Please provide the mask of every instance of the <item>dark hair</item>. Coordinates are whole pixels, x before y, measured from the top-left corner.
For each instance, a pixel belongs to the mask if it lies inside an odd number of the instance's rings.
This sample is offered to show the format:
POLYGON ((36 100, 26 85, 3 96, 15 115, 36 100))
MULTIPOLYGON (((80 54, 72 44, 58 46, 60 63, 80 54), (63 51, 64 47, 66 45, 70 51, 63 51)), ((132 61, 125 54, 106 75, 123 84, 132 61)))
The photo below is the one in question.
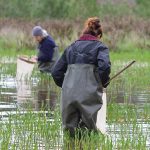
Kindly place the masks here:
POLYGON ((88 18, 85 23, 84 30, 83 28, 82 34, 89 34, 95 36, 99 38, 101 38, 103 33, 102 30, 99 18, 97 17, 91 17, 93 18, 88 18))

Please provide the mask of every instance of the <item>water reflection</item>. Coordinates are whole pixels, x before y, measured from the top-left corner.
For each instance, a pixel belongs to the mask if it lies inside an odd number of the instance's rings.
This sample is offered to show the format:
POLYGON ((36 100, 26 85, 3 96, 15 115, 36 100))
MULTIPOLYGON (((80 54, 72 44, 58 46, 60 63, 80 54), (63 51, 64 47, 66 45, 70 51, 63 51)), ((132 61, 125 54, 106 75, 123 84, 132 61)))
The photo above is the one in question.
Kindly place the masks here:
POLYGON ((12 111, 18 109, 25 109, 29 107, 29 106, 33 108, 33 110, 37 110, 36 111, 43 109, 45 110, 49 110, 49 109, 53 111, 56 105, 57 99, 57 95, 54 88, 51 87, 51 83, 46 80, 43 82, 36 81, 37 84, 35 85, 30 82, 32 81, 22 80, 17 81, 15 78, 11 77, 3 77, 3 78, 0 82, 0 111, 12 111))
POLYGON ((142 89, 138 88, 140 89, 131 89, 131 92, 126 92, 126 90, 121 90, 123 89, 118 90, 111 92, 113 91, 107 91, 108 99, 109 101, 113 101, 113 100, 117 103, 124 103, 137 104, 141 104, 150 103, 150 92, 146 87, 145 89, 141 88, 142 89))
POLYGON ((26 107, 24 106, 28 107, 30 105, 33 109, 34 110, 38 111, 42 109, 43 110, 49 110, 49 109, 53 111, 55 108, 57 99, 57 95, 55 91, 51 89, 51 84, 49 80, 45 80, 44 82, 38 81, 36 82, 38 82, 36 86, 33 86, 30 82, 22 81, 17 81, 17 104, 18 102, 19 106, 26 107))
POLYGON ((47 110, 49 109, 53 111, 55 108, 57 100, 57 94, 55 90, 53 89, 49 75, 47 77, 40 81, 38 83, 35 92, 36 90, 35 94, 36 92, 34 100, 35 102, 35 110, 39 110, 42 109, 47 110))
POLYGON ((45 110, 51 109, 49 110, 54 110, 56 103, 56 92, 52 90, 52 86, 50 81, 50 74, 39 74, 38 80, 36 80, 36 85, 33 89, 32 84, 31 75, 35 64, 26 62, 19 59, 17 61, 17 71, 16 75, 17 83, 17 101, 20 105, 22 103, 24 104, 29 99, 33 106, 32 107, 36 109, 34 110, 40 110, 41 108, 45 110), (33 93, 34 91, 34 95, 33 93))
POLYGON ((0 111, 9 110, 11 110, 9 111, 19 108, 17 107, 24 108, 25 108, 29 106, 28 103, 33 109, 34 110, 39 110, 43 109, 47 110, 49 109, 53 111, 56 105, 57 99, 57 94, 55 90, 50 84, 51 84, 50 81, 45 80, 44 82, 41 82, 36 85, 31 84, 31 82, 23 80, 16 81, 15 78, 11 78, 11 80, 9 76, 9 81, 7 77, 5 77, 2 79, 6 82, 0 82, 0 89, 1 87, 0 94, 0 111))

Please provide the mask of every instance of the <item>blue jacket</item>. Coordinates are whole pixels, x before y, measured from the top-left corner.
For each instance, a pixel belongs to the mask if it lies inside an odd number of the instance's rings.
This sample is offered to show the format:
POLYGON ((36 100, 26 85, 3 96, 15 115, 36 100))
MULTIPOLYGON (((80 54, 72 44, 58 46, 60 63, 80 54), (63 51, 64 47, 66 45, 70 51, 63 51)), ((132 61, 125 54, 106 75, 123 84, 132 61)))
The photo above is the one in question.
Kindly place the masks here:
POLYGON ((54 49, 56 46, 55 42, 52 38, 51 36, 48 36, 46 37, 39 43, 38 48, 39 51, 38 56, 38 61, 43 62, 51 62, 53 56, 54 50, 54 49))
POLYGON ((101 80, 103 87, 106 87, 105 83, 109 80, 109 76, 111 68, 111 65, 109 57, 109 51, 108 49, 102 42, 94 40, 79 40, 72 44, 66 49, 61 57, 55 65, 52 70, 52 75, 55 82, 58 86, 62 87, 63 82, 65 74, 66 73, 68 64, 75 64, 79 63, 86 64, 94 64, 98 69, 99 76, 101 80))

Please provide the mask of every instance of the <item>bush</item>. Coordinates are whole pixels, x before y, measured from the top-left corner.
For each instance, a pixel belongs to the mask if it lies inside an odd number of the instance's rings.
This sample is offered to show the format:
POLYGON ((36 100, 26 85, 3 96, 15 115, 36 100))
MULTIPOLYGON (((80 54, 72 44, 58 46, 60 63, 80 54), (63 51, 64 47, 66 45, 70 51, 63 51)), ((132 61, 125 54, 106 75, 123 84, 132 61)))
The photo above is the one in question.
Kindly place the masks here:
POLYGON ((54 18, 61 19, 59 18, 78 19, 84 19, 90 16, 99 16, 97 15, 106 16, 108 15, 113 16, 119 16, 132 14, 138 16, 150 17, 150 9, 148 8, 150 4, 150 0, 137 0, 134 5, 133 5, 129 3, 122 2, 118 3, 112 3, 109 0, 104 3, 100 2, 103 0, 71 0, 67 1, 61 0, 42 0, 44 1, 38 0, 24 0, 26 1, 18 0, 0 0, 0 17, 2 18, 6 17, 11 18, 22 18, 31 19, 35 18, 46 19, 54 18))

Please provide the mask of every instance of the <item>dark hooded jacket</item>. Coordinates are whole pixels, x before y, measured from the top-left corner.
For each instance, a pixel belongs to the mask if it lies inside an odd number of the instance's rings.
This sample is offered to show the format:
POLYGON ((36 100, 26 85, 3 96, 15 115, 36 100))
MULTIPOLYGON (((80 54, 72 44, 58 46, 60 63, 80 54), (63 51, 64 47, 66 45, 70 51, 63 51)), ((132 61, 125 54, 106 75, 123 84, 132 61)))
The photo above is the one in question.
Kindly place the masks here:
POLYGON ((109 76, 111 69, 111 65, 109 57, 109 50, 107 46, 106 46, 101 42, 97 40, 94 36, 88 35, 83 35, 80 39, 71 44, 64 52, 61 57, 56 64, 53 69, 52 74, 53 77, 55 82, 58 86, 62 87, 63 82, 66 71, 69 64, 92 64, 96 66, 98 71, 99 77, 102 83, 103 87, 105 87, 109 84, 105 85, 109 80, 109 76))

